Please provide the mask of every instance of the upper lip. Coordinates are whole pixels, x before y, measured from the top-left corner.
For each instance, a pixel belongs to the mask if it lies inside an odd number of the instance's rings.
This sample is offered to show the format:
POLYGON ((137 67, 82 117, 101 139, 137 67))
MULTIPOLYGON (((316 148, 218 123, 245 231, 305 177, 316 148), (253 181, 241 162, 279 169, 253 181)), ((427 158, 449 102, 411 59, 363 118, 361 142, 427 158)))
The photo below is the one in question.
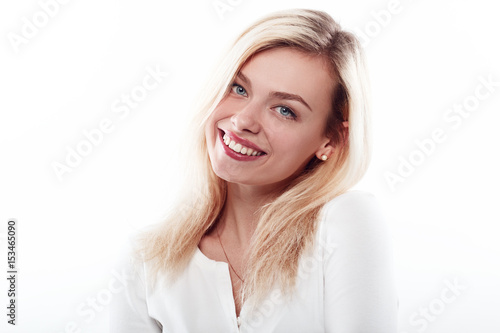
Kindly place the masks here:
POLYGON ((230 139, 246 147, 251 148, 256 151, 260 152, 265 153, 262 149, 255 144, 248 140, 240 137, 233 133, 229 131, 220 129, 222 131, 227 135, 228 135, 230 139))

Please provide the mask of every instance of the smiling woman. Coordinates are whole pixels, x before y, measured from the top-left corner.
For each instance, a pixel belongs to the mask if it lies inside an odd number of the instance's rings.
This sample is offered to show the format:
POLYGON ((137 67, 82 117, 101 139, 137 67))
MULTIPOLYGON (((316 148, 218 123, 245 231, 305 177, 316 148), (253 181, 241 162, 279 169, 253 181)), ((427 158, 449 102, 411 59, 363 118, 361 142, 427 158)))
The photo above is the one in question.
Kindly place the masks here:
POLYGON ((197 183, 186 187, 189 193, 165 221, 140 235, 136 255, 127 268, 132 278, 125 293, 115 296, 112 314, 112 332, 280 332, 388 333, 396 332, 397 300, 393 283, 391 249, 382 215, 373 196, 363 192, 349 190, 365 173, 370 156, 366 73, 360 44, 352 34, 344 31, 324 12, 308 10, 290 10, 276 13, 256 22, 236 40, 220 67, 197 119, 198 131, 192 152, 197 152, 199 172, 191 178, 197 183))
POLYGON ((331 107, 331 96, 337 82, 328 67, 327 58, 319 55, 309 55, 294 48, 285 48, 275 48, 258 53, 242 67, 228 94, 218 105, 207 121, 205 134, 212 168, 217 175, 231 183, 266 186, 278 189, 286 186, 301 173, 315 154, 319 158, 324 155, 331 156, 336 148, 325 133, 325 126, 331 107), (256 155, 248 157, 249 148, 256 155), (245 160, 249 163, 239 163, 245 160))

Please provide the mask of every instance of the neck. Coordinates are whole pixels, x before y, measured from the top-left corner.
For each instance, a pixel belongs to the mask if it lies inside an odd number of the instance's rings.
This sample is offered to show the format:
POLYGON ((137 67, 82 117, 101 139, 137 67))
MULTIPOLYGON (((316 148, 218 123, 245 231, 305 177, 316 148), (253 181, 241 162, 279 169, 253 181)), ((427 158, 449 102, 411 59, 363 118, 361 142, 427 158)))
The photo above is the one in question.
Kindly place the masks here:
POLYGON ((278 195, 275 187, 271 190, 260 187, 250 186, 232 183, 228 183, 226 201, 223 210, 221 219, 223 232, 231 234, 234 240, 245 247, 248 246, 257 226, 258 218, 257 211, 264 205, 272 201, 278 195))

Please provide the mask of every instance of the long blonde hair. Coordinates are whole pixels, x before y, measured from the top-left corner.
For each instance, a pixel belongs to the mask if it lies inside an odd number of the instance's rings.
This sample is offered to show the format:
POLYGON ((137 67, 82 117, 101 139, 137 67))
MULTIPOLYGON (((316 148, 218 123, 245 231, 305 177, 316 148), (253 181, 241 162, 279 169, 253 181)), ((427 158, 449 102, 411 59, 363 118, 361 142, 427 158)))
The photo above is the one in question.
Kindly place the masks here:
POLYGON ((301 255, 312 244, 320 211, 325 203, 346 191, 359 181, 366 171, 370 157, 368 98, 366 71, 360 43, 353 34, 345 31, 325 12, 310 10, 297 9, 277 12, 258 21, 247 29, 237 38, 214 75, 201 104, 197 118, 195 147, 190 150, 190 156, 199 159, 190 164, 199 167, 189 176, 193 184, 188 193, 170 213, 165 222, 142 234, 140 251, 142 259, 149 263, 154 276, 178 276, 184 269, 192 257, 203 235, 216 223, 225 203, 227 187, 226 182, 218 177, 212 169, 208 154, 204 128, 207 119, 227 93, 238 72, 250 57, 260 51, 278 47, 291 47, 310 54, 319 55, 329 59, 330 66, 338 82, 332 97, 332 108, 324 131, 338 147, 326 163, 313 158, 302 173, 272 202, 259 209, 259 219, 250 247, 243 288, 245 298, 252 297, 261 301, 277 282, 283 292, 288 293, 293 290, 298 270, 298 261, 301 255), (342 121, 349 121, 347 130, 343 127, 342 121))

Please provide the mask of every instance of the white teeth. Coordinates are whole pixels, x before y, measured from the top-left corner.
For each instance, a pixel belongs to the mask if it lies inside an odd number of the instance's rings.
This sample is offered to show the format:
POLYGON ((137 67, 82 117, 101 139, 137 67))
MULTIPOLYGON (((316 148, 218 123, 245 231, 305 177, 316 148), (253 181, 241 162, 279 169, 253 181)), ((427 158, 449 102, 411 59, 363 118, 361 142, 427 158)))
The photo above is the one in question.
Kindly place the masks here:
POLYGON ((224 144, 225 144, 230 148, 236 152, 249 156, 258 156, 262 155, 262 152, 258 152, 253 150, 253 149, 245 147, 238 143, 238 145, 235 141, 231 140, 227 134, 224 134, 223 139, 224 144))

